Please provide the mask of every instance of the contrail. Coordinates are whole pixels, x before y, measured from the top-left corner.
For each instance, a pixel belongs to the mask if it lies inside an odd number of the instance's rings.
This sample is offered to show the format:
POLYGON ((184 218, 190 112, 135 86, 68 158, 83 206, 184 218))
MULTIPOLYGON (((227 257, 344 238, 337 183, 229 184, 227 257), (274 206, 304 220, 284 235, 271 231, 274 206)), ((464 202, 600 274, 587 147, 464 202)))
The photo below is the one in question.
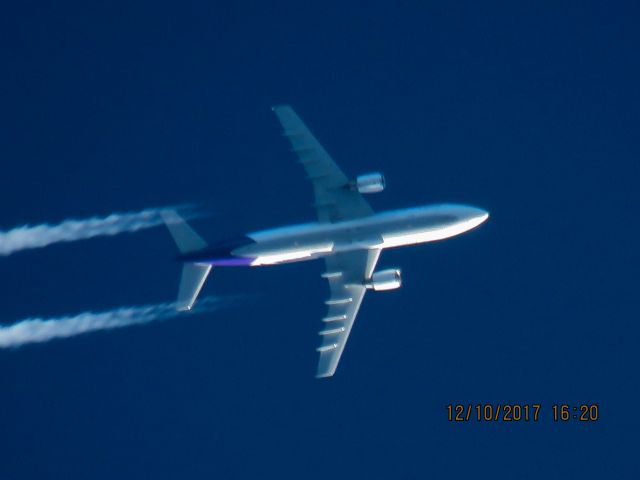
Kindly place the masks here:
POLYGON ((21 250, 39 248, 58 242, 68 242, 92 238, 98 236, 110 236, 125 232, 132 232, 142 229, 153 227, 162 224, 161 213, 167 211, 173 211, 175 207, 168 208, 150 208, 138 212, 114 213, 105 217, 95 217, 79 220, 66 220, 56 225, 44 224, 32 226, 26 225, 14 228, 7 231, 0 231, 0 256, 6 256, 21 250))
POLYGON ((162 303, 153 305, 125 307, 103 312, 84 312, 78 315, 47 319, 39 318, 29 318, 11 325, 0 326, 0 348, 15 348, 31 343, 40 343, 59 338, 65 338, 95 331, 112 329, 164 320, 178 316, 190 315, 214 310, 222 307, 223 299, 216 297, 207 297, 199 301, 195 309, 189 312, 177 311, 175 303, 162 303))

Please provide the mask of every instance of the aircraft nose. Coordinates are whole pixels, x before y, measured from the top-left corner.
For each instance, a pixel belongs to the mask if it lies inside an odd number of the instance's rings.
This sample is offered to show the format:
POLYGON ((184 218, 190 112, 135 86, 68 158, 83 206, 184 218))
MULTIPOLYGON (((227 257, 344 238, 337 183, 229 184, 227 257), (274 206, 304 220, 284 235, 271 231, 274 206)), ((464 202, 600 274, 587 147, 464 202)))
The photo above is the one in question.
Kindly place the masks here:
POLYGON ((472 207, 470 212, 472 217, 473 218, 481 221, 481 223, 487 220, 489 216, 489 212, 485 210, 480 208, 472 207))
POLYGON ((474 225, 474 227, 481 224, 487 220, 489 216, 489 212, 483 209, 475 207, 465 206, 461 213, 461 217, 466 221, 474 225))

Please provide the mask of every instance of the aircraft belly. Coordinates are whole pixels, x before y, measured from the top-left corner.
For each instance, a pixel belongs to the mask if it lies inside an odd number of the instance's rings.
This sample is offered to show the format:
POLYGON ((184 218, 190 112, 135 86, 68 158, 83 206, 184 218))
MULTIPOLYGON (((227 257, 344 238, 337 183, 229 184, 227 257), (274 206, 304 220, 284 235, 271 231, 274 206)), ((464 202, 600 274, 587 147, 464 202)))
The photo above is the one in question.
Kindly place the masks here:
POLYGON ((233 252, 234 255, 252 258, 251 266, 270 265, 309 260, 331 253, 333 249, 333 242, 329 241, 310 241, 306 242, 298 240, 288 239, 279 239, 275 241, 258 242, 250 246, 241 248, 233 252))
POLYGON ((474 228, 485 220, 487 216, 480 216, 462 220, 440 226, 417 230, 407 230, 388 233, 382 235, 383 241, 377 248, 389 248, 423 243, 441 240, 458 235, 474 228))
POLYGON ((461 219, 458 215, 441 213, 442 208, 438 206, 437 214, 429 214, 422 217, 402 211, 379 215, 357 220, 327 224, 311 224, 297 225, 249 234, 254 243, 237 248, 231 252, 234 257, 248 258, 251 266, 266 265, 310 260, 341 252, 387 248, 423 243, 444 239, 461 233, 474 227, 484 219, 461 219))

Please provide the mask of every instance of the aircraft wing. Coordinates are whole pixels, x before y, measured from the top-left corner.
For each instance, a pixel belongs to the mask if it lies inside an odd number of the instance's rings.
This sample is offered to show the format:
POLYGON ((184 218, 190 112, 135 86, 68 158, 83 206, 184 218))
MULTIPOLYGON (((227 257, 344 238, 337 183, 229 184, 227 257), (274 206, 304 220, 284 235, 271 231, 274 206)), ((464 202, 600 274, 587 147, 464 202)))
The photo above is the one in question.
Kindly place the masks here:
POLYGON ((349 179, 336 164, 291 107, 286 105, 272 107, 275 113, 283 127, 285 136, 291 141, 292 151, 296 153, 307 174, 307 178, 312 181, 315 195, 315 204, 320 222, 333 222, 363 217, 373 214, 373 210, 360 193, 349 188, 349 179))
POLYGON ((325 302, 328 306, 327 316, 323 320, 323 327, 319 334, 322 338, 321 346, 317 349, 320 353, 317 375, 318 378, 332 376, 335 372, 352 328, 366 290, 364 280, 370 278, 378 260, 380 253, 379 249, 373 250, 358 250, 336 254, 325 259, 327 270, 322 276, 329 281, 331 295, 330 299, 325 302))

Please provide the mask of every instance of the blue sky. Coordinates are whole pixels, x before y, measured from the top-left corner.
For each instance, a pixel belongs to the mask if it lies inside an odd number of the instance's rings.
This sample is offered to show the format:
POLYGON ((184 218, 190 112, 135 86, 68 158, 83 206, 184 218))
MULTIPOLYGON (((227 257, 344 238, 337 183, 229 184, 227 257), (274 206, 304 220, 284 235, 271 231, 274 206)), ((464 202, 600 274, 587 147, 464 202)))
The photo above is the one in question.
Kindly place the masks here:
MULTIPOLYGON (((640 425, 633 407, 640 401, 637 375, 638 165, 638 8, 632 1, 612 4, 549 2, 528 6, 498 2, 303 5, 299 2, 232 6, 215 2, 95 2, 27 2, 6 7, 0 20, 2 71, 0 79, 0 156, 3 165, 0 229, 190 202, 199 204, 212 215, 193 224, 204 237, 213 240, 265 227, 313 219, 312 194, 269 106, 291 103, 337 162, 351 175, 379 170, 387 177, 387 190, 370 200, 378 210, 440 202, 470 203, 488 209, 493 216, 482 228, 447 242, 383 253, 380 267, 402 267, 404 284, 401 290, 367 295, 336 376, 328 381, 314 380, 317 337, 327 287, 320 278, 321 262, 260 269, 219 269, 210 276, 205 295, 246 295, 246 300, 219 311, 0 352, 1 478, 250 478, 277 475, 281 478, 466 478, 470 476, 500 478, 637 478, 640 470, 634 457, 640 425), (541 403, 545 417, 536 423, 449 423, 445 405, 455 403, 541 403), (552 422, 551 404, 599 403, 602 419, 592 424, 552 422)), ((22 252, 2 258, 2 325, 33 316, 52 317, 174 300, 179 276, 173 243, 164 228, 22 252)))

